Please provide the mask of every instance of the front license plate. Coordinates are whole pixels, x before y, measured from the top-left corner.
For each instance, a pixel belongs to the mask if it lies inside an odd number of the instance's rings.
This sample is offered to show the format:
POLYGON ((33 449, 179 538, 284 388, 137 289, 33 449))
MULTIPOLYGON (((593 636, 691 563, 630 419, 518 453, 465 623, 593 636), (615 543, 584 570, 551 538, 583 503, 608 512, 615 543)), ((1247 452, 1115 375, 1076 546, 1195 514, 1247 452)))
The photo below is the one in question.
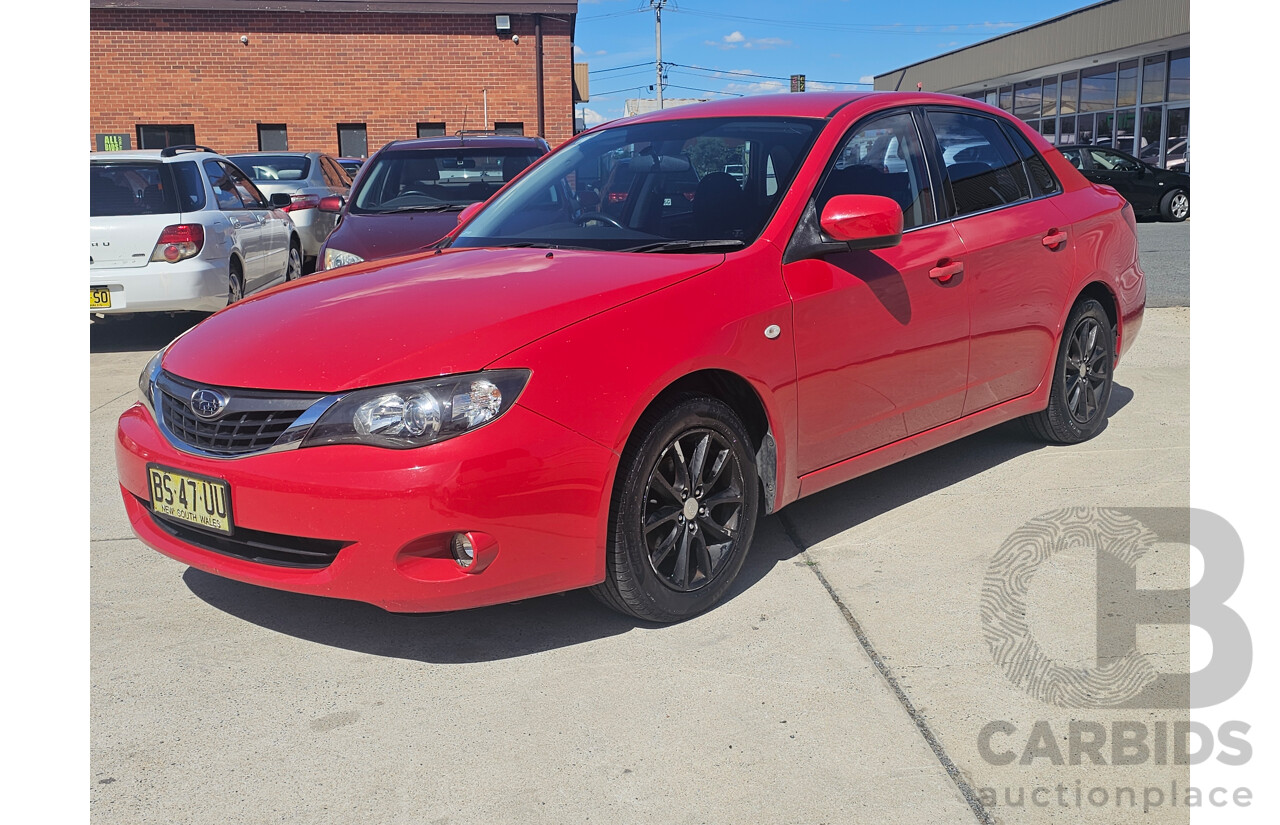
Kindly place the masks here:
POLYGON ((154 464, 147 464, 151 500, 151 507, 154 513, 199 527, 230 535, 233 528, 231 516, 229 484, 223 480, 180 472, 154 464))
POLYGON ((111 297, 110 290, 106 287, 91 287, 90 292, 90 309, 111 308, 111 297))

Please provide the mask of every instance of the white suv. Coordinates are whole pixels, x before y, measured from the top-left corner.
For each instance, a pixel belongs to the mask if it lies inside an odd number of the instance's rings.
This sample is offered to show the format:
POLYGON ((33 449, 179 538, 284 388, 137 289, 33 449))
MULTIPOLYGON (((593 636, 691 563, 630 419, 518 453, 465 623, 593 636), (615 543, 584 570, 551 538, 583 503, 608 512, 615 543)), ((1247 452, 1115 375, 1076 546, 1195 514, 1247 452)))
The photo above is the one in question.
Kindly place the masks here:
POLYGON ((264 287, 299 277, 302 270, 301 242, 291 218, 278 207, 289 204, 289 195, 273 196, 269 201, 232 162, 205 147, 182 146, 156 150, 90 153, 90 313, 103 315, 163 311, 214 311, 264 287))

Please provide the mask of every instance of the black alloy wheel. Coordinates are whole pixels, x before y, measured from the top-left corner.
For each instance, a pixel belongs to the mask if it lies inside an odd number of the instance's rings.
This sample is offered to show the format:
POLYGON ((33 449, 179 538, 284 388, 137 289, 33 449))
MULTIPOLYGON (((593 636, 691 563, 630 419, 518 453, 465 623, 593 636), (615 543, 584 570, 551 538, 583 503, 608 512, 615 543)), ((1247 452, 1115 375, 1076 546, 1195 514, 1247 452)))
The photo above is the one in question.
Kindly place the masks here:
POLYGON ((614 526, 607 553, 605 581, 591 590, 598 599, 619 612, 655 622, 676 622, 704 612, 723 598, 740 570, 752 539, 759 506, 758 480, 750 441, 738 415, 720 400, 704 396, 682 395, 668 408, 645 414, 637 425, 638 437, 623 454, 610 511, 614 526))
POLYGON ((1047 409, 1023 419, 1032 433, 1050 442, 1070 444, 1085 441, 1098 433, 1104 425, 1113 386, 1113 373, 1115 362, 1115 333, 1103 308, 1096 300, 1088 299, 1077 303, 1068 318, 1060 346, 1047 409))
POLYGON ((665 585, 679 592, 690 592, 703 588, 718 575, 733 552, 744 507, 743 470, 731 447, 719 433, 707 428, 688 429, 673 440, 662 453, 650 476, 644 498, 642 518, 646 547, 651 567, 665 585))

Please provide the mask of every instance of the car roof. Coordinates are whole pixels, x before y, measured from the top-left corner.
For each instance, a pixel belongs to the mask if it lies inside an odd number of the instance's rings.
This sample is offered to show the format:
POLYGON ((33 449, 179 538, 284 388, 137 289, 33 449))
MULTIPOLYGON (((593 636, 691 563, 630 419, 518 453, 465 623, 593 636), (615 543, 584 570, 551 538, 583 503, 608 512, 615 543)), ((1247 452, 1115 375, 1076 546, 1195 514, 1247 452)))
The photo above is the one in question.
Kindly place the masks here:
POLYGON ((225 154, 229 157, 258 156, 318 156, 325 153, 317 151, 305 151, 283 150, 277 151, 261 150, 259 151, 233 152, 225 154))
POLYGON ((420 150, 441 149, 452 149, 482 146, 492 148, 535 148, 540 150, 545 148, 545 141, 538 137, 507 135, 486 135, 475 135, 448 136, 399 140, 388 143, 383 149, 416 149, 420 150))
POLYGON ((887 91, 869 91, 865 92, 815 92, 756 95, 684 105, 603 123, 589 131, 609 128, 623 123, 630 124, 672 119, 687 119, 705 117, 789 117, 826 119, 848 105, 858 103, 874 104, 875 108, 915 105, 935 105, 962 106, 988 112, 1000 112, 982 101, 945 94, 914 91, 899 92, 887 91))
POLYGON ((168 157, 162 156, 162 150, 156 149, 136 149, 133 150, 90 152, 90 160, 145 160, 161 162, 170 162, 197 157, 226 157, 220 154, 202 151, 184 151, 168 157))

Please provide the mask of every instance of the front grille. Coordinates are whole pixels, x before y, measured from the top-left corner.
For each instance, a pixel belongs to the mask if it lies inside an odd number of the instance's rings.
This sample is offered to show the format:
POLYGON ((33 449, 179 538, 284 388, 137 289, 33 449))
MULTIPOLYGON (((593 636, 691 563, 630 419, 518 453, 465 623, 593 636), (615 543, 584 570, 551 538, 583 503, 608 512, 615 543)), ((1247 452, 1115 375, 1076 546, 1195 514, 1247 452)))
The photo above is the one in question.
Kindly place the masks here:
POLYGON ((222 391, 231 398, 225 412, 216 420, 210 421, 199 418, 192 412, 190 404, 191 393, 205 387, 163 373, 157 382, 160 392, 160 417, 167 431, 173 438, 202 452, 218 456, 238 456, 264 451, 272 447, 280 438, 321 396, 295 393, 278 393, 233 389, 222 391))
POLYGON ((289 536, 236 527, 233 537, 212 533, 167 519, 153 512, 148 501, 139 497, 138 501, 159 528, 181 541, 202 549, 262 564, 303 569, 322 569, 329 566, 343 548, 349 546, 352 542, 289 536))

